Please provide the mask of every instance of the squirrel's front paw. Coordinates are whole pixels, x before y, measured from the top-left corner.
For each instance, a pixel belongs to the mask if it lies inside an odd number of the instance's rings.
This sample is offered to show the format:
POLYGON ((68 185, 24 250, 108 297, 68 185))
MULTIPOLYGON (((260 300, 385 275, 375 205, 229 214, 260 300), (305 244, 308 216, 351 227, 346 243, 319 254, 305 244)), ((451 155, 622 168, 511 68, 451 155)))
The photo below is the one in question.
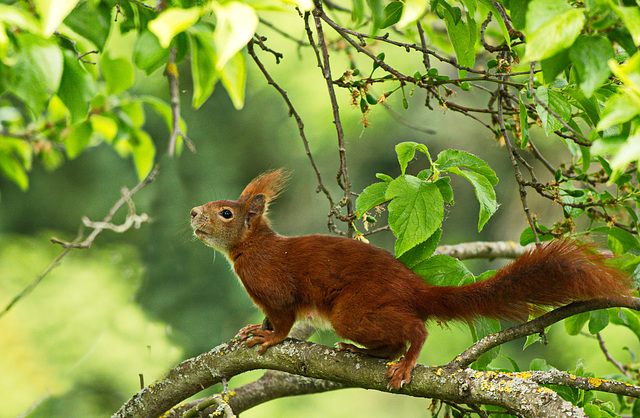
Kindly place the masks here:
POLYGON ((251 324, 244 327, 237 333, 236 337, 240 339, 241 341, 245 341, 251 337, 251 335, 255 335, 256 331, 262 330, 261 329, 262 324, 251 324))

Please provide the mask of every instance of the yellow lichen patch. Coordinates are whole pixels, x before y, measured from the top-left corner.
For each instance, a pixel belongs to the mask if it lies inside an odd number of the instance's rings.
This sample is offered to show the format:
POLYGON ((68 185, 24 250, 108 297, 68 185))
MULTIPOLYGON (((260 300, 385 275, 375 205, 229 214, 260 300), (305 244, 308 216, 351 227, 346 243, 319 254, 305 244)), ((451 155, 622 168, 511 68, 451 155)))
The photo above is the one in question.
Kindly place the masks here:
POLYGON ((602 385, 602 383, 607 382, 606 380, 595 378, 590 377, 586 380, 588 380, 589 384, 597 388, 598 387, 602 385))
POLYGON ((436 375, 441 376, 443 371, 443 369, 442 368, 438 368, 437 372, 436 370, 436 375))

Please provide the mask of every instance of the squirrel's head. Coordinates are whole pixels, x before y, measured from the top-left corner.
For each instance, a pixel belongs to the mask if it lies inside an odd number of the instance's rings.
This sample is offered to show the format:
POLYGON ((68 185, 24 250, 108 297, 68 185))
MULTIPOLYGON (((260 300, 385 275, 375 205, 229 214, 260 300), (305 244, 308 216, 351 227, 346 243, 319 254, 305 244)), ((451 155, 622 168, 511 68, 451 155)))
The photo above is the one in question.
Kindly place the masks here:
POLYGON ((222 200, 210 202, 198 207, 194 207, 191 211, 191 225, 196 236, 207 245, 226 254, 244 242, 252 232, 268 226, 267 212, 269 203, 279 195, 285 186, 288 176, 283 170, 279 169, 262 174, 249 183, 241 194, 237 201, 227 200, 222 200))

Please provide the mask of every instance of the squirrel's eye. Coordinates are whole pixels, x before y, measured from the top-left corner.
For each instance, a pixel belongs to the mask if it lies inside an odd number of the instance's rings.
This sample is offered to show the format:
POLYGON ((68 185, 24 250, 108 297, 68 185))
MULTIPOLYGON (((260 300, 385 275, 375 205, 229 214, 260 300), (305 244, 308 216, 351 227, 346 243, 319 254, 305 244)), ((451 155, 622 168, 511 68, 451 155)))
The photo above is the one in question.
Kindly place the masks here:
POLYGON ((227 209, 225 209, 219 212, 220 216, 221 216, 226 219, 231 219, 233 215, 231 211, 227 209))

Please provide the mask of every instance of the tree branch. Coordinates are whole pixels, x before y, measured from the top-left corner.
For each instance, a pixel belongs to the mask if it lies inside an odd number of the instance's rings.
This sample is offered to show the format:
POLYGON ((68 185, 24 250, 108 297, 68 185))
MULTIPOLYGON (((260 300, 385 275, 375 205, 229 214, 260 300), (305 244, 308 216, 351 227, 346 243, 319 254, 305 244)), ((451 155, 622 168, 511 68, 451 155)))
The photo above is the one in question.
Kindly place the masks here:
MULTIPOLYGON (((531 321, 484 338, 446 365, 438 367, 427 367, 420 365, 414 370, 412 382, 398 392, 410 396, 435 398, 451 402, 475 405, 493 405, 502 407, 523 416, 548 417, 557 416, 558 411, 577 417, 585 416, 582 410, 561 399, 556 393, 537 384, 563 385, 588 390, 597 390, 640 398, 640 387, 610 380, 577 377, 561 371, 543 372, 502 373, 476 371, 465 367, 487 350, 508 341, 544 331, 546 326, 577 313, 618 306, 640 309, 640 298, 626 297, 619 300, 604 299, 576 302, 557 309, 531 321)), ((143 389, 128 401, 113 417, 154 417, 203 389, 249 370, 260 369, 272 369, 316 379, 340 382, 340 386, 304 379, 295 382, 306 382, 311 390, 324 391, 344 387, 358 387, 383 391, 388 391, 384 377, 387 366, 384 360, 337 350, 317 344, 287 339, 283 343, 273 346, 264 355, 258 355, 256 349, 250 349, 237 340, 233 340, 197 357, 184 362, 172 370, 163 378, 143 389)), ((239 402, 235 406, 240 409, 250 404, 239 402)), ((230 392, 229 404, 233 405, 233 392, 230 392)), ((273 381, 288 379, 284 376, 273 381)))

